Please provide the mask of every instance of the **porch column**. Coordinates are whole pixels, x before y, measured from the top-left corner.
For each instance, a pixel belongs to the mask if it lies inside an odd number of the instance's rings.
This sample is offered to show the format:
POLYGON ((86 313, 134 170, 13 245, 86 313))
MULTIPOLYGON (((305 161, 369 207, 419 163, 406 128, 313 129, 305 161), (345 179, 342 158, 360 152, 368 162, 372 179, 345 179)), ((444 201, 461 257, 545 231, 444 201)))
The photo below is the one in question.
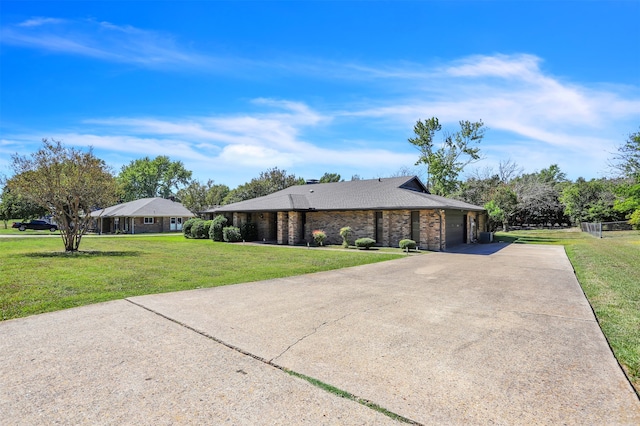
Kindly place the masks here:
POLYGON ((288 216, 287 212, 277 212, 277 226, 276 235, 278 244, 288 244, 289 239, 288 234, 289 236, 289 225, 288 216))
POLYGON ((301 220, 301 213, 293 211, 289 211, 288 214, 288 245, 294 245, 301 241, 301 229, 302 225, 301 220))

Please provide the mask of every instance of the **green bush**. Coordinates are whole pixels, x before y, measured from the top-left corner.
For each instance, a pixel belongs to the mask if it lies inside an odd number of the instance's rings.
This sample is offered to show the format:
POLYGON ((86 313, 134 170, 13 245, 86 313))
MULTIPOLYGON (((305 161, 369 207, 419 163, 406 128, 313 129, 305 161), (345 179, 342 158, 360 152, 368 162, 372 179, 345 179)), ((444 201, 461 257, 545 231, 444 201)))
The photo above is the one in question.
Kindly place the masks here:
POLYGON ((323 245, 326 238, 326 234, 324 231, 320 230, 315 230, 312 232, 312 236, 316 245, 318 246, 322 246, 323 245))
POLYGON ((242 240, 247 241, 257 241, 258 237, 257 227, 255 223, 248 222, 240 225, 240 231, 242 240))
POLYGON ((404 250, 411 250, 416 248, 416 242, 410 239, 404 239, 399 242, 399 247, 404 250))
POLYGON ((209 234, 209 238, 215 241, 224 241, 223 234, 223 229, 228 221, 226 217, 222 215, 217 215, 213 220, 210 229, 209 234))
POLYGON ((355 243, 356 247, 361 248, 368 249, 376 244, 376 241, 370 238, 360 238, 355 241, 355 243))
POLYGON ((343 240, 343 244, 342 242, 343 247, 348 248, 349 246, 349 237, 350 237, 352 233, 352 229, 351 228, 347 226, 340 229, 339 233, 343 240))
POLYGON ((228 227, 223 228, 223 240, 226 242, 237 242, 242 241, 242 238, 239 227, 230 226, 228 227))
POLYGON ((196 222, 202 220, 198 218, 191 218, 184 222, 183 227, 183 234, 185 238, 192 238, 191 231, 192 227, 196 222))
POLYGON ((630 216, 630 218, 629 222, 635 230, 640 230, 640 209, 636 209, 630 216))
POLYGON ((196 221, 191 228, 191 237, 195 239, 204 239, 208 238, 211 221, 205 221, 201 219, 196 221))

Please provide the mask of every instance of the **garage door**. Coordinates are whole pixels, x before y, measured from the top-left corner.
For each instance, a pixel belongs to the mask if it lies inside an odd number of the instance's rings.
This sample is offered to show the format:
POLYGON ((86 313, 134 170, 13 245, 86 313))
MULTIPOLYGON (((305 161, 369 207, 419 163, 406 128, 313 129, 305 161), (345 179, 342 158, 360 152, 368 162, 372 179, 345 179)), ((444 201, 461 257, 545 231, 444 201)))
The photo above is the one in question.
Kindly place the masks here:
POLYGON ((465 233, 466 231, 465 226, 466 216, 464 213, 457 211, 446 211, 445 215, 446 229, 446 246, 449 247, 465 243, 465 233))

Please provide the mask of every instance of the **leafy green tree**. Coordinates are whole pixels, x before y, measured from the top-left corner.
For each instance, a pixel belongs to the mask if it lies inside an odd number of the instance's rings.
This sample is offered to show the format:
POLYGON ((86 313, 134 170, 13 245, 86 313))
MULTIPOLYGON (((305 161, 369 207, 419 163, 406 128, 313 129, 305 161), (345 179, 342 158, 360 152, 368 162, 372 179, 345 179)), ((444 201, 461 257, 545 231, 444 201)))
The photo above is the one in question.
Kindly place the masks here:
MULTIPOLYGON (((500 219, 503 227, 503 231, 508 231, 510 225, 514 222, 518 209, 518 200, 517 195, 509 185, 501 185, 496 191, 493 201, 495 208, 495 219, 500 219)), ((491 209, 493 206, 489 205, 488 211, 491 221, 491 209)))
POLYGON ((159 197, 167 198, 175 194, 181 187, 189 184, 193 172, 186 169, 181 161, 171 161, 168 156, 159 156, 154 159, 147 157, 141 159, 133 160, 127 165, 123 166, 117 178, 123 192, 123 201, 131 201, 142 198, 159 197))
POLYGON ((82 237, 87 230, 92 219, 88 213, 95 209, 106 207, 115 203, 117 199, 117 185, 109 167, 101 160, 94 156, 91 148, 87 152, 65 147, 58 141, 43 140, 43 147, 29 157, 16 155, 12 156, 12 164, 15 174, 8 182, 8 189, 31 203, 37 204, 51 213, 59 229, 67 252, 74 252, 78 250, 82 237))
POLYGON ((632 133, 629 136, 626 142, 618 148, 618 152, 614 157, 613 167, 617 169, 624 176, 634 180, 636 183, 640 183, 640 129, 638 132, 632 133))
POLYGON ((340 182, 342 181, 341 178, 340 174, 334 173, 329 173, 327 172, 320 178, 319 183, 323 183, 340 182))
POLYGON ((223 205, 255 198, 273 193, 294 185, 304 185, 306 181, 302 178, 297 178, 293 175, 287 174, 286 170, 281 170, 276 167, 260 173, 259 177, 253 179, 249 182, 239 186, 228 193, 224 200, 223 205))
POLYGON ((0 195, 0 218, 4 223, 4 228, 8 229, 8 221, 12 219, 20 219, 24 220, 41 217, 49 213, 46 209, 39 205, 30 201, 24 197, 12 192, 7 185, 5 187, 0 195))
POLYGON ((640 227, 640 129, 638 132, 630 134, 625 144, 619 147, 617 155, 614 157, 615 163, 614 165, 625 179, 615 190, 619 198, 615 202, 615 210, 623 214, 630 219, 634 227, 640 227))
POLYGON ((578 224, 582 222, 589 222, 614 221, 623 219, 624 215, 614 209, 614 205, 616 198, 614 191, 618 185, 617 181, 605 179, 594 179, 587 181, 583 178, 578 178, 575 182, 565 186, 561 192, 560 200, 565 207, 565 213, 571 220, 572 224, 578 224))
POLYGON ((437 118, 433 117, 424 121, 418 120, 414 128, 415 137, 407 140, 419 150, 420 156, 415 165, 423 164, 427 165, 427 185, 430 191, 436 195, 447 196, 455 192, 459 185, 458 177, 467 165, 480 159, 479 148, 473 146, 483 139, 485 131, 482 119, 478 122, 459 121, 460 130, 452 134, 445 134, 439 147, 436 147, 434 139, 437 133, 441 131, 442 127, 437 118))
POLYGON ((214 184, 214 180, 208 180, 205 184, 198 181, 193 181, 186 187, 178 190, 177 197, 186 208, 195 213, 204 211, 208 208, 222 204, 224 199, 230 191, 228 186, 220 184, 214 184))

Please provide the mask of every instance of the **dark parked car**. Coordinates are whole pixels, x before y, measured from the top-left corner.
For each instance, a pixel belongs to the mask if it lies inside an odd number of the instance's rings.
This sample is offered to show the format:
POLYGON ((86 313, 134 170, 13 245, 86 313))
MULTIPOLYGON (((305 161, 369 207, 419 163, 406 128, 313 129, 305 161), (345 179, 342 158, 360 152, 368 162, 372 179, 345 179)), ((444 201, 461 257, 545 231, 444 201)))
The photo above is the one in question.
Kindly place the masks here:
POLYGON ((43 220, 32 220, 28 222, 14 222, 11 228, 17 228, 21 231, 25 231, 26 229, 39 230, 48 230, 52 232, 57 231, 58 229, 57 225, 49 223, 43 220))

